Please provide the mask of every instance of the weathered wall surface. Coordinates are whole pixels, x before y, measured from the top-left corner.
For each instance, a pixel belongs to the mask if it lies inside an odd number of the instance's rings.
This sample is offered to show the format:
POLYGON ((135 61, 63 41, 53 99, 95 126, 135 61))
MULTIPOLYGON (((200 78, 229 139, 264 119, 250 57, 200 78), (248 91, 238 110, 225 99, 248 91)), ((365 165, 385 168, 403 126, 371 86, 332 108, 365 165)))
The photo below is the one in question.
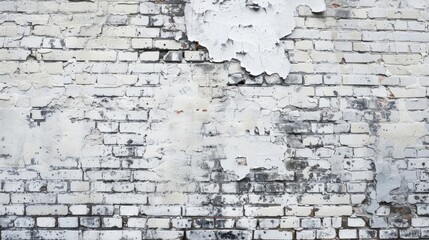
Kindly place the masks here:
POLYGON ((346 239, 414 239, 429 238, 429 134, 428 130, 429 42, 429 2, 425 0, 312 0, 305 1, 285 0, 238 1, 172 0, 159 1, 131 0, 57 1, 1 0, 0 8, 0 239, 346 239))

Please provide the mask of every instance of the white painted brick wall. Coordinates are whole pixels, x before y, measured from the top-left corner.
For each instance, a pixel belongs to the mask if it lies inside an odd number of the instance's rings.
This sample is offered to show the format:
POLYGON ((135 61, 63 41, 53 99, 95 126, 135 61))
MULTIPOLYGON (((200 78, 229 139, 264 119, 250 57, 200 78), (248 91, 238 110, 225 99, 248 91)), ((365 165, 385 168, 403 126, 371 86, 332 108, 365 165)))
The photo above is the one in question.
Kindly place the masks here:
MULTIPOLYGON (((214 52, 208 51, 202 43, 188 41, 184 1, 77 1, 57 0, 49 1, 18 0, 0 2, 0 239, 335 239, 423 239, 429 237, 429 140, 428 136, 429 36, 429 2, 421 0, 387 1, 326 1, 326 11, 316 14, 307 6, 299 6, 289 21, 274 23, 282 28, 295 21, 296 27, 292 33, 277 40, 276 45, 283 48, 291 64, 290 74, 284 80, 277 75, 250 75, 238 60, 211 62, 214 52)), ((226 32, 240 32, 224 27, 215 36, 221 36, 226 32)), ((260 35, 260 48, 272 37, 260 35)), ((263 11, 251 10, 255 17, 263 11)), ((236 38, 231 37, 228 44, 234 44, 236 38)), ((248 54, 245 46, 239 54, 248 54)))

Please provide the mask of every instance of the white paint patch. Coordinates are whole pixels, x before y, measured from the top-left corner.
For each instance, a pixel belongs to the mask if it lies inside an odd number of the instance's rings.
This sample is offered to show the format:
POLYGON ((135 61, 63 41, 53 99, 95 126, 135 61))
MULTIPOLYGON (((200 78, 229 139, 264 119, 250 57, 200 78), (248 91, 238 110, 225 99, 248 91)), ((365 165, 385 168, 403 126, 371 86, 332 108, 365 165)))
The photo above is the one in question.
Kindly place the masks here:
POLYGON ((191 69, 185 68, 175 70, 165 67, 162 71, 165 78, 160 87, 155 90, 153 101, 159 107, 156 112, 152 111, 151 116, 159 115, 162 121, 152 125, 147 135, 148 144, 144 157, 149 158, 155 157, 161 159, 161 165, 151 170, 168 183, 168 188, 175 191, 189 191, 197 181, 210 179, 210 170, 219 162, 224 171, 235 175, 240 179, 244 178, 251 170, 256 168, 277 169, 281 175, 287 173, 285 163, 287 148, 286 143, 275 138, 274 130, 279 120, 279 112, 276 104, 272 97, 264 97, 254 98, 245 93, 246 89, 234 88, 227 88, 225 80, 227 76, 226 68, 222 65, 207 68, 203 66, 195 66, 191 69), (255 129, 260 132, 255 135, 255 129))
POLYGON ((160 87, 155 90, 153 100, 154 104, 160 107, 150 113, 161 120, 159 123, 152 124, 151 128, 147 134, 147 145, 144 158, 157 158, 161 159, 161 164, 152 170, 162 181, 166 181, 166 186, 169 190, 183 192, 190 191, 198 181, 206 179, 210 176, 207 168, 214 167, 210 158, 212 153, 207 151, 207 145, 204 141, 203 131, 205 127, 215 121, 216 105, 211 103, 213 96, 202 91, 199 85, 204 83, 192 80, 192 70, 189 66, 178 68, 172 68, 167 65, 161 71, 164 78, 160 87))
POLYGON ((73 113, 72 111, 54 112, 49 116, 46 117, 46 121, 40 123, 40 127, 34 122, 30 127, 30 121, 27 119, 31 109, 25 108, 16 108, 12 109, 0 109, 0 121, 3 126, 8 126, 0 128, 0 143, 1 153, 10 157, 11 161, 0 161, 0 167, 24 167, 39 168, 39 172, 48 171, 50 166, 61 165, 61 161, 70 158, 75 158, 80 157, 85 145, 85 137, 90 134, 93 124, 81 121, 72 122, 70 119, 73 113))
POLYGON ((185 8, 185 13, 187 33, 189 40, 197 42, 208 49, 210 58, 214 62, 218 62, 229 61, 233 59, 239 60, 244 68, 253 75, 259 75, 263 73, 272 74, 278 74, 281 78, 286 78, 290 70, 290 63, 280 42, 280 39, 292 33, 295 27, 294 12, 299 5, 307 5, 311 8, 313 12, 323 12, 326 8, 324 0, 217 0, 192 0, 185 8))
POLYGON ((395 195, 390 193, 394 190, 401 188, 404 178, 404 173, 399 170, 389 155, 393 155, 394 158, 405 158, 404 151, 407 146, 417 146, 419 139, 429 134, 424 122, 414 122, 409 116, 403 100, 397 100, 397 106, 399 122, 395 123, 381 123, 378 132, 379 133, 377 145, 378 155, 375 162, 376 168, 376 180, 377 182, 375 194, 370 197, 374 200, 367 209, 368 212, 374 213, 378 207, 380 202, 392 202, 401 203, 401 200, 397 199, 395 195))

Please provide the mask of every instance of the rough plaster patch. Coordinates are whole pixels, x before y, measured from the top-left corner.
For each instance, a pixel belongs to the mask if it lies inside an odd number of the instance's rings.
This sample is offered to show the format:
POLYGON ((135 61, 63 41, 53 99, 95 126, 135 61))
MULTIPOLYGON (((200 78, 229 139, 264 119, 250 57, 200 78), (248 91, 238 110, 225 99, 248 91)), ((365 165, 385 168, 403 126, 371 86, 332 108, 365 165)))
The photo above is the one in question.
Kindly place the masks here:
POLYGON ((380 202, 396 202, 400 203, 404 200, 396 199, 391 192, 400 188, 405 177, 392 160, 389 155, 393 154, 394 158, 404 158, 404 151, 407 146, 416 146, 418 140, 428 134, 425 123, 419 122, 414 122, 409 116, 403 100, 398 100, 397 105, 400 123, 381 123, 378 131, 379 135, 377 144, 378 154, 375 162, 376 168, 376 182, 377 180, 376 191, 371 196, 371 198, 375 199, 367 209, 368 212, 374 213, 378 207, 380 202), (393 149, 393 153, 390 153, 390 149, 393 149))
POLYGON ((377 202, 393 202, 391 191, 400 188, 403 177, 401 173, 393 161, 386 157, 386 149, 393 148, 395 157, 404 157, 404 151, 407 146, 415 146, 419 139, 428 133, 424 123, 419 123, 405 122, 407 123, 389 124, 382 124, 379 129, 380 133, 380 143, 379 148, 381 151, 376 161, 376 167, 377 171, 376 174, 377 186, 376 190, 377 196, 377 202))
POLYGON ((79 157, 85 144, 85 137, 91 132, 91 124, 84 122, 71 122, 69 112, 55 112, 38 126, 28 120, 30 109, 26 108, 13 108, 9 109, 0 109, 0 121, 3 126, 8 126, 0 128, 0 139, 5 139, 0 142, 0 147, 3 154, 11 156, 12 161, 0 161, 0 167, 22 167, 29 166, 33 168, 40 167, 39 171, 43 172, 49 170, 49 166, 61 164, 57 162, 69 158, 79 157))
POLYGON ((280 39, 290 34, 295 27, 294 11, 298 5, 307 5, 311 8, 313 12, 320 12, 324 11, 326 7, 323 0, 260 0, 256 1, 246 0, 220 0, 216 1, 210 0, 192 0, 185 8, 186 27, 189 40, 196 41, 208 49, 211 60, 215 62, 229 61, 233 59, 239 60, 244 68, 253 75, 259 75, 263 73, 272 74, 279 74, 281 78, 286 78, 290 70, 290 63, 280 42, 280 39))
POLYGON ((408 0, 407 2, 409 6, 416 8, 425 9, 429 4, 429 2, 426 0, 408 0))
POLYGON ((144 158, 151 158, 155 157, 162 160, 160 165, 152 170, 158 175, 160 180, 164 180, 168 182, 169 188, 178 191, 185 191, 193 185, 196 181, 204 179, 208 174, 207 167, 214 167, 210 162, 210 152, 206 152, 206 146, 203 142, 204 135, 202 133, 205 126, 211 122, 215 113, 215 104, 210 104, 213 96, 201 92, 197 81, 192 81, 191 74, 192 70, 190 66, 173 67, 163 66, 162 73, 163 77, 161 87, 155 89, 153 101, 158 107, 157 112, 152 112, 152 115, 159 115, 163 120, 157 124, 152 124, 151 130, 147 133, 147 146, 144 158))
POLYGON ((277 141, 275 137, 275 126, 279 121, 280 116, 279 112, 275 110, 276 106, 275 102, 267 102, 267 99, 262 97, 255 99, 243 96, 238 89, 238 92, 230 91, 226 103, 225 110, 230 110, 235 109, 229 116, 225 114, 222 118, 224 141, 220 141, 224 154, 221 163, 224 170, 235 173, 241 179, 245 177, 251 169, 262 168, 269 169, 276 168, 281 175, 286 173, 285 163, 287 148, 285 140, 277 141), (269 136, 261 136, 266 132, 270 132, 269 136), (256 131, 258 132, 257 136, 252 136, 256 131))
POLYGON ((286 143, 275 138, 274 129, 279 120, 279 114, 276 103, 270 98, 261 97, 256 99, 248 96, 238 88, 227 88, 226 83, 227 73, 223 65, 217 65, 208 69, 208 65, 190 67, 184 67, 173 69, 166 67, 162 70, 165 83, 155 90, 153 101, 159 104, 159 113, 152 112, 151 114, 160 114, 164 120, 153 125, 147 136, 148 145, 145 154, 145 158, 157 157, 162 160, 160 165, 152 170, 162 179, 171 184, 170 188, 179 191, 185 191, 196 181, 207 180, 211 169, 219 162, 224 171, 234 174, 240 179, 245 177, 251 170, 257 168, 278 169, 279 173, 286 173, 285 162, 287 148, 286 143), (261 132, 255 135, 255 130, 261 132), (270 135, 264 133, 270 131, 270 135))

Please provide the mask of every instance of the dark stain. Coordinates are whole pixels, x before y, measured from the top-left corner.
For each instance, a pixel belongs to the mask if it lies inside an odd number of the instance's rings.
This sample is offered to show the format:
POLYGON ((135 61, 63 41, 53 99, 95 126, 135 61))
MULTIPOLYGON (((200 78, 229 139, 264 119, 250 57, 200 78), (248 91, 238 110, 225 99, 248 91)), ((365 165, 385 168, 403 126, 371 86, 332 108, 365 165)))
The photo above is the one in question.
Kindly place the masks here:
MULTIPOLYGON (((218 237, 219 235, 220 239, 239 239, 239 236, 235 234, 231 231, 227 232, 219 232, 218 237)), ((244 237, 240 238, 243 239, 244 239, 244 237)))

